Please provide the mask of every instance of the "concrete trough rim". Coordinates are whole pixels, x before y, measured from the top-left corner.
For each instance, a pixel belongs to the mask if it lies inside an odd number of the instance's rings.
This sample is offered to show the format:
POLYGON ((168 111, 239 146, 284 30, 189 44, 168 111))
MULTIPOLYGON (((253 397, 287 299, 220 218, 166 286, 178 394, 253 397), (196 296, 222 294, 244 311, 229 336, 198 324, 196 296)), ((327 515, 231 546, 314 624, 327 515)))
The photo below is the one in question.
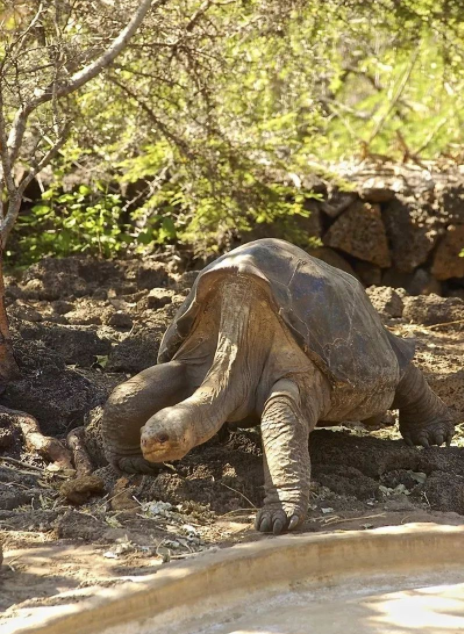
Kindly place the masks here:
POLYGON ((456 569, 464 570, 464 526, 455 526, 428 524, 405 524, 407 525, 336 533, 290 535, 237 545, 201 555, 190 560, 171 564, 152 575, 108 589, 97 588, 99 596, 86 597, 80 602, 44 610, 38 620, 17 623, 16 629, 6 628, 9 634, 62 634, 66 632, 74 634, 120 634, 139 631, 162 632, 165 627, 200 615, 205 612, 224 609, 224 605, 232 607, 244 599, 263 592, 287 590, 301 583, 328 586, 344 583, 351 579, 381 575, 408 575, 456 569))

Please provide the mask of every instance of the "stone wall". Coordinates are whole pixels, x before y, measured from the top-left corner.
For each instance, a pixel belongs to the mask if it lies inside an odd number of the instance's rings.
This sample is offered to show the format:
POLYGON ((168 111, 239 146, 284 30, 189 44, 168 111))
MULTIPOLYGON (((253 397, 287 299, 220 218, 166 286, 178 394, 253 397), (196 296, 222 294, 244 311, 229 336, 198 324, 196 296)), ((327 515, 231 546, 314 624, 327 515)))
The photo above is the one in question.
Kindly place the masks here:
POLYGON ((323 246, 310 252, 314 255, 358 277, 366 286, 377 285, 405 288, 411 295, 436 293, 440 295, 464 297, 464 259, 459 254, 464 248, 464 176, 457 168, 452 172, 443 173, 401 166, 391 169, 355 171, 341 175, 350 184, 351 192, 328 181, 312 177, 300 186, 320 195, 322 200, 308 200, 308 207, 312 212, 310 218, 297 220, 300 229, 321 239, 323 246))

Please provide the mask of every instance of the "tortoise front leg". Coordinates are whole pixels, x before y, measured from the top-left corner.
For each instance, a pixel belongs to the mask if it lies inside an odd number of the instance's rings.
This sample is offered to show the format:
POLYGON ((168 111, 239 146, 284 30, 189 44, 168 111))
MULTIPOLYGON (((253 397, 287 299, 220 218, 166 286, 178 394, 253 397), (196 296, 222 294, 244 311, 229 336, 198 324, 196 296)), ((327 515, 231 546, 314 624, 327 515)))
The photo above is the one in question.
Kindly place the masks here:
POLYGON ((178 403, 193 393, 185 364, 178 361, 172 361, 148 368, 116 387, 110 396, 105 406, 101 426, 103 443, 107 459, 116 470, 128 473, 155 473, 159 468, 143 458, 140 443, 141 429, 150 417, 160 410, 178 403))
POLYGON ((257 514, 255 525, 256 529, 262 532, 272 532, 277 535, 286 530, 294 530, 304 519, 308 510, 310 478, 310 461, 308 445, 309 433, 316 421, 307 421, 303 418, 300 407, 300 399, 298 387, 292 381, 284 379, 276 383, 264 407, 261 424, 262 437, 265 455, 265 495, 264 506, 257 514))
POLYGON ((445 404, 431 389, 427 383, 421 371, 411 363, 397 388, 392 408, 399 409, 399 425, 401 434, 409 445, 421 445, 425 447, 435 444, 439 446, 446 442, 449 446, 454 432, 454 421, 450 410, 445 404))

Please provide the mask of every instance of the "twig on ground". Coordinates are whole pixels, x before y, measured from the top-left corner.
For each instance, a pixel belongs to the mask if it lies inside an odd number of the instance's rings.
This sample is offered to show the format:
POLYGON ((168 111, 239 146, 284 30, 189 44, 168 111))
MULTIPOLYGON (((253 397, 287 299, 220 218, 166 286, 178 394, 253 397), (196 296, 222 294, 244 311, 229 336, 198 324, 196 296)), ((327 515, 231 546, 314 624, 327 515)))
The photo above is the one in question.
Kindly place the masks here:
POLYGON ((464 319, 460 319, 458 320, 436 324, 427 327, 431 330, 440 327, 454 325, 458 324, 462 324, 464 323, 464 319))
POLYGON ((71 460, 71 455, 67 448, 57 439, 43 435, 40 430, 38 421, 31 415, 21 411, 15 410, 0 406, 0 418, 6 417, 8 421, 17 426, 21 429, 27 449, 32 452, 36 452, 46 459, 56 464, 57 468, 62 470, 67 469, 72 470, 73 466, 71 460))
POLYGON ((43 475, 45 469, 31 465, 29 465, 25 462, 8 457, 2 457, 4 456, 0 457, 0 461, 12 464, 28 470, 30 470, 38 472, 43 475))
POLYGON ((238 494, 250 504, 255 511, 257 507, 255 506, 249 498, 239 491, 229 486, 222 482, 220 482, 221 485, 230 490, 238 494))

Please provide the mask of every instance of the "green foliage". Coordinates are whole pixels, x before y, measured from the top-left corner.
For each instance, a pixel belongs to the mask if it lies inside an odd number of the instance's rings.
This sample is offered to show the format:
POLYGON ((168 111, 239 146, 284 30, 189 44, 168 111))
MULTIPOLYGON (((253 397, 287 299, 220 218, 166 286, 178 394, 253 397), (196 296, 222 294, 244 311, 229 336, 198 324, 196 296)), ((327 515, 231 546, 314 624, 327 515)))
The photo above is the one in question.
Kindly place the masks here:
POLYGON ((42 196, 42 202, 33 206, 29 214, 21 216, 18 222, 20 231, 17 253, 15 258, 18 264, 28 264, 42 257, 50 255, 63 256, 79 253, 86 253, 107 257, 117 255, 131 239, 121 223, 122 212, 120 195, 109 194, 100 186, 97 195, 86 185, 81 185, 75 193, 60 193, 54 188, 48 189, 42 196))
POLYGON ((18 257, 23 261, 50 253, 64 254, 83 251, 109 256, 129 250, 142 253, 172 242, 189 244, 201 253, 223 249, 236 236, 263 224, 280 225, 283 235, 306 247, 315 240, 303 227, 311 206, 311 194, 298 185, 311 173, 321 173, 341 160, 353 162, 375 153, 393 160, 461 160, 464 142, 464 13, 458 0, 383 0, 379 3, 368 0, 289 2, 251 0, 247 2, 203 3, 198 0, 186 0, 171 7, 170 3, 141 29, 135 40, 113 67, 80 94, 74 106, 76 114, 73 136, 53 166, 55 184, 43 201, 21 220, 18 257), (63 194, 60 180, 77 168, 98 174, 100 190, 84 179, 86 189, 63 194))

